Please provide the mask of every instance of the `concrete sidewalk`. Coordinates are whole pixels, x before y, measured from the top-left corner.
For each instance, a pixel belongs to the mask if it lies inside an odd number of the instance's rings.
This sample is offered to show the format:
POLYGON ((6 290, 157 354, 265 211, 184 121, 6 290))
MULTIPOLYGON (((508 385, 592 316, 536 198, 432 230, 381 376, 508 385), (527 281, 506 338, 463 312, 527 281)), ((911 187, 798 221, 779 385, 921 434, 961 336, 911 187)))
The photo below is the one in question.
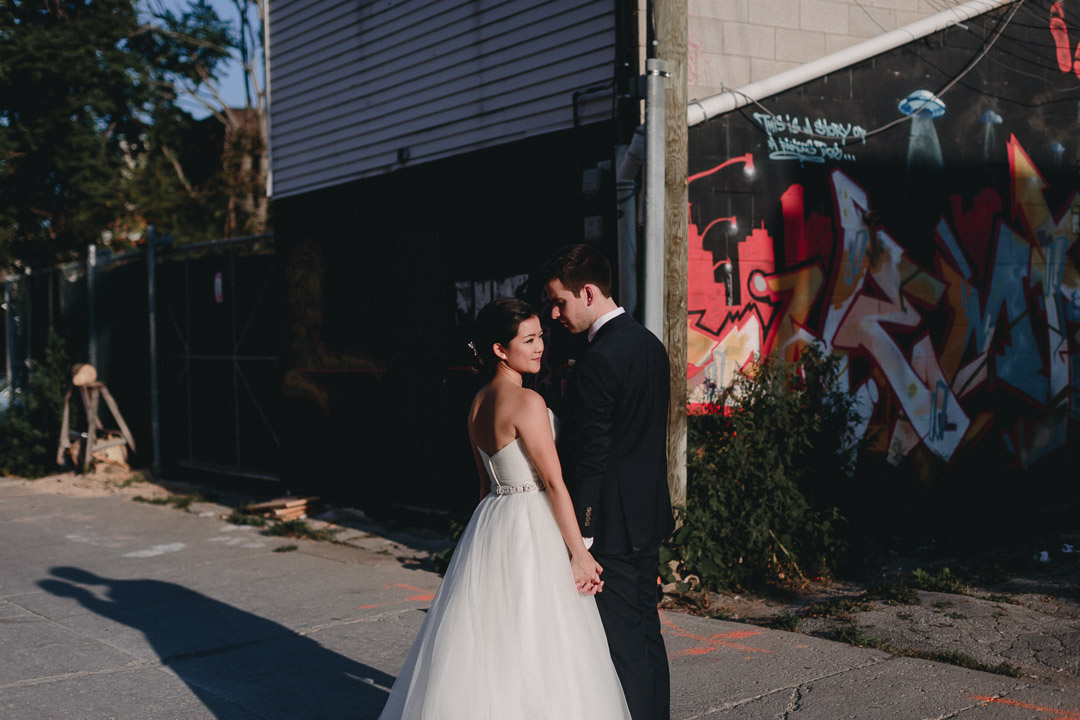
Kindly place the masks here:
MULTIPOLYGON (((75 497, 42 493, 33 483, 0 478, 0 717, 5 720, 191 718, 376 718, 440 580, 416 562, 432 548, 354 532, 355 547, 266 537, 256 528, 234 526, 220 520, 220 508, 202 507, 203 515, 132 502, 128 497, 75 497), (295 552, 273 552, 289 543, 300 546, 295 552)), ((1080 720, 1080 694, 926 661, 904 659, 802 635, 666 612, 662 615, 671 662, 674 719, 856 718, 993 720, 1080 720)))

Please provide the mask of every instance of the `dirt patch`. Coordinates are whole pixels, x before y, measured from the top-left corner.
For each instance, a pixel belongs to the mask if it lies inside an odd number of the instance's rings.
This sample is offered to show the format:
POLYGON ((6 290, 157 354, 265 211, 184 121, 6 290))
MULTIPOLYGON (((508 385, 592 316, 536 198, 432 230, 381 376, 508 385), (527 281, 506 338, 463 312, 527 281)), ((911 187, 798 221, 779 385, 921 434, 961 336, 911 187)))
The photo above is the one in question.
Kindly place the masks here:
POLYGON ((141 495, 148 498, 168 497, 170 490, 163 485, 153 481, 150 472, 126 469, 105 465, 90 473, 67 472, 32 480, 8 477, 7 479, 20 485, 30 492, 45 494, 60 494, 79 497, 95 497, 115 495, 132 496, 141 495))
MULTIPOLYGON (((170 506, 204 517, 217 517, 224 521, 231 519, 234 508, 243 508, 254 500, 250 497, 225 493, 186 483, 155 478, 149 471, 136 470, 101 464, 92 473, 67 472, 32 480, 0 475, 4 480, 21 486, 22 492, 65 495, 79 497, 102 497, 111 496, 170 506)), ((453 544, 445 536, 412 527, 393 529, 369 518, 361 511, 350 508, 333 508, 318 504, 318 514, 304 519, 302 525, 308 542, 303 543, 303 549, 311 554, 335 553, 342 548, 361 549, 385 556, 388 561, 399 561, 411 567, 432 569, 436 554, 453 544)))
POLYGON ((692 598, 664 597, 664 607, 767 626, 938 661, 1020 677, 1042 684, 1080 690, 1080 554, 1067 551, 1073 544, 1064 541, 1046 562, 1032 558, 1024 572, 992 581, 968 582, 962 577, 945 576, 958 586, 952 591, 917 588, 910 578, 900 582, 893 571, 890 584, 840 582, 745 594, 702 594, 692 598))

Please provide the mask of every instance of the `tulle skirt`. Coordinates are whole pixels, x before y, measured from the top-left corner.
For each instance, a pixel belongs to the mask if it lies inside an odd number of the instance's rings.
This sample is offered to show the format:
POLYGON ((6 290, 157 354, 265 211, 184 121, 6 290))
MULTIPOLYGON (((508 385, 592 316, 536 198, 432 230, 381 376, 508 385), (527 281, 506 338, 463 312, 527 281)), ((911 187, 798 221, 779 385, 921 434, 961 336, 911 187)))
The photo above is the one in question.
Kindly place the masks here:
POLYGON ((379 720, 628 720, 630 716, 609 652, 594 598, 577 593, 567 554, 545 492, 527 492, 500 496, 489 494, 479 505, 459 541, 446 573, 379 720))

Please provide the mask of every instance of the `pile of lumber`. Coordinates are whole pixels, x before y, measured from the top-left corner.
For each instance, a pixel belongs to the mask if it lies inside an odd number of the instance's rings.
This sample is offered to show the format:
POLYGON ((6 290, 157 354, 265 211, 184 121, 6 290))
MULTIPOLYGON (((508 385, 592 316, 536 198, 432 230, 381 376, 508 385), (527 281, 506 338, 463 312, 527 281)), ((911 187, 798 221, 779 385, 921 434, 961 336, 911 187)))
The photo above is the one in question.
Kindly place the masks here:
POLYGON ((320 498, 316 497, 293 497, 289 496, 275 499, 268 501, 247 506, 245 510, 249 513, 272 519, 285 521, 307 517, 308 504, 312 504, 320 498))

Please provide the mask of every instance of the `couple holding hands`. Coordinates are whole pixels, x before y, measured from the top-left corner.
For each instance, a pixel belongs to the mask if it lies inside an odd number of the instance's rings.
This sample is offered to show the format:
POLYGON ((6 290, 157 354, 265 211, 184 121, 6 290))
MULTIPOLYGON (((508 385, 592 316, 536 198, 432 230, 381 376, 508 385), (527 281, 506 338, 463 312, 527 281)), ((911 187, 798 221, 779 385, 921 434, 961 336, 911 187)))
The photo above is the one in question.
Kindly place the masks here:
POLYGON ((669 397, 669 362, 662 342, 618 307, 611 296, 611 266, 599 251, 582 244, 563 249, 542 268, 552 316, 574 334, 586 333, 590 344, 575 360, 560 424, 537 393, 522 386, 523 375, 538 373, 544 346, 539 317, 527 303, 509 297, 494 301, 477 314, 474 351, 488 381, 473 400, 467 423, 484 495, 462 535, 446 573, 382 713, 380 720, 573 720, 667 720, 669 716, 669 671, 657 608, 658 547, 674 528, 667 483, 666 428, 669 397))

